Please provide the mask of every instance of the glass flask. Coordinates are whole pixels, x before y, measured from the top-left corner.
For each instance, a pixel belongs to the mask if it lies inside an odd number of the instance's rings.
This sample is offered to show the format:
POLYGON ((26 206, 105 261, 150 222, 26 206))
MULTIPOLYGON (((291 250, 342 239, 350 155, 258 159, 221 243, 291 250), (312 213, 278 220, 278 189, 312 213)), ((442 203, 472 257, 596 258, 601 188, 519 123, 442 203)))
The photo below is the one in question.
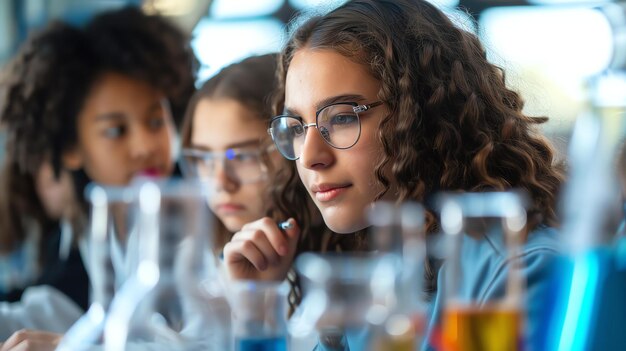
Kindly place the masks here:
POLYGON ((207 202, 207 188, 196 182, 186 181, 147 181, 138 185, 137 200, 138 208, 136 221, 138 248, 135 269, 120 288, 111 303, 110 314, 106 321, 104 337, 106 350, 228 350, 230 329, 229 316, 224 312, 226 303, 224 299, 215 296, 208 286, 219 285, 220 278, 218 274, 216 260, 212 250, 212 225, 207 202))
POLYGON ((111 303, 116 290, 124 281, 132 269, 132 263, 126 254, 128 250, 136 250, 136 235, 135 216, 136 204, 135 187, 131 186, 122 188, 101 186, 94 183, 87 188, 87 199, 90 205, 90 216, 88 234, 86 239, 89 259, 87 266, 91 287, 91 303, 86 313, 68 330, 59 344, 56 350, 69 351, 87 350, 98 346, 102 347, 104 327, 111 303))
POLYGON ((626 39, 626 6, 622 4, 609 4, 599 9, 607 16, 614 33, 614 57, 608 68, 588 81, 588 108, 576 121, 568 152, 571 173, 563 192, 562 208, 563 212, 562 240, 565 244, 565 253, 554 275, 554 293, 546 307, 546 323, 542 337, 535 341, 535 348, 549 350, 597 350, 620 349, 626 341, 625 325, 626 321, 626 278, 624 226, 624 203, 626 191, 626 149, 624 143, 626 139, 626 39))

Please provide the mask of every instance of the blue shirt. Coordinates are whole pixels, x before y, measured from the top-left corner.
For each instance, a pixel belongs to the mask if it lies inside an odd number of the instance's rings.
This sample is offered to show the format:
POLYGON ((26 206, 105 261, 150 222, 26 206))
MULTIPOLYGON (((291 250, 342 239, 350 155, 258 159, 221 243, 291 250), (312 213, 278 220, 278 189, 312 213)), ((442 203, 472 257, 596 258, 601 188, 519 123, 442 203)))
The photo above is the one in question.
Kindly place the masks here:
MULTIPOLYGON (((549 295, 551 270, 560 254, 557 231, 551 228, 543 226, 530 233, 523 247, 517 257, 508 257, 501 233, 486 233, 480 240, 464 235, 461 254, 461 265, 464 269, 464 277, 461 283, 460 290, 463 298, 483 304, 493 300, 498 300, 504 296, 505 291, 508 268, 513 260, 522 260, 523 275, 526 280, 526 302, 528 337, 532 338, 538 331, 536 327, 542 316, 541 310, 544 297, 549 295)), ((368 334, 362 331, 346 332, 344 343, 346 346, 344 350, 360 351, 366 350, 369 343, 368 334)), ((431 305, 431 318, 428 329, 429 333, 440 326, 443 303, 443 291, 439 288, 431 305)), ((443 286, 447 268, 445 262, 438 273, 438 287, 443 286)), ((434 347, 429 343, 430 335, 425 342, 424 349, 433 351, 434 347)), ((337 351, 328 349, 319 344, 315 347, 315 351, 337 351)))

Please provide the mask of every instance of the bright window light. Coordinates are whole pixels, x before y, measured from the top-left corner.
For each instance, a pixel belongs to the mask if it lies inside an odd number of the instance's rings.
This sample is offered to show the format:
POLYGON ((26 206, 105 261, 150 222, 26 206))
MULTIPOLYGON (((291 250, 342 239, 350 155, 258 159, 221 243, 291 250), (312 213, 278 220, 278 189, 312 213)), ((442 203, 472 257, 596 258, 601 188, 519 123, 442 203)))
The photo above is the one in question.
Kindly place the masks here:
POLYGON ((234 18, 264 16, 270 15, 276 11, 281 7, 283 0, 214 0, 211 6, 210 12, 213 19, 234 18))
POLYGON ((341 5, 347 1, 345 0, 289 0, 290 4, 294 7, 298 9, 320 8, 329 9, 337 7, 341 5))
POLYGON ((612 53, 612 33, 610 25, 604 15, 596 10, 584 8, 522 8, 494 9, 486 11, 481 18, 482 30, 487 46, 505 60, 528 65, 542 66, 553 71, 578 76, 588 76, 598 73, 608 66, 612 53))
POLYGON ((258 55, 280 51, 284 35, 284 27, 279 21, 272 19, 263 19, 247 21, 214 21, 207 19, 202 19, 194 30, 191 44, 202 65, 201 69, 198 75, 198 82, 202 83, 228 64, 236 62, 253 55, 258 55))
POLYGON ((454 7, 458 5, 459 4, 459 0, 427 0, 430 2, 440 7, 454 7))
POLYGON ((559 5, 563 4, 570 5, 580 3, 578 4, 591 5, 614 2, 612 0, 528 0, 529 4, 546 5, 559 5))
MULTIPOLYGON (((320 7, 335 7, 340 5, 346 2, 346 0, 289 0, 290 3, 296 8, 300 9, 320 7)), ((459 5, 459 0, 427 0, 430 2, 440 7, 453 7, 459 5)))
POLYGON ((452 21, 454 23, 459 27, 469 32, 476 34, 477 32, 476 23, 473 17, 470 16, 467 12, 450 7, 445 7, 441 9, 452 21))
POLYGON ((560 136, 569 135, 572 124, 584 109, 589 94, 585 87, 589 78, 603 71, 608 65, 612 57, 613 43, 611 27, 605 16, 599 11, 588 8, 558 6, 560 7, 515 7, 492 9, 484 12, 480 20, 480 32, 488 53, 489 60, 505 69, 508 86, 521 93, 526 102, 524 112, 532 116, 547 116, 551 119, 542 128, 546 135, 555 137, 553 141, 558 144, 560 136))

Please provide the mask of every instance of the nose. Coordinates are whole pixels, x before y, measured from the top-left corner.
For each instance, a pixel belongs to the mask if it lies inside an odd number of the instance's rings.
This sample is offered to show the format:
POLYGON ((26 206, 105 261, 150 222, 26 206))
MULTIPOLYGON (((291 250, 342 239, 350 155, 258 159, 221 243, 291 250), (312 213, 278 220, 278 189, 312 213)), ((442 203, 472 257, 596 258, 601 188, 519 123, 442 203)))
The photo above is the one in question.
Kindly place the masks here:
POLYGON ((135 127, 135 128, 130 139, 130 154, 134 162, 138 162, 134 166, 142 165, 140 166, 147 166, 143 163, 149 162, 156 154, 162 141, 163 140, 144 128, 140 127, 135 127))
POLYGON ((326 131, 320 131, 318 127, 314 125, 309 125, 301 148, 299 161, 305 168, 312 169, 321 169, 329 167, 334 161, 333 148, 326 143, 322 137, 321 133, 326 131), (319 130, 313 130, 314 127, 319 130))
POLYGON ((224 191, 229 193, 233 193, 238 190, 240 185, 238 181, 234 178, 226 168, 225 160, 216 160, 216 164, 214 170, 213 178, 214 178, 215 187, 216 191, 224 191))

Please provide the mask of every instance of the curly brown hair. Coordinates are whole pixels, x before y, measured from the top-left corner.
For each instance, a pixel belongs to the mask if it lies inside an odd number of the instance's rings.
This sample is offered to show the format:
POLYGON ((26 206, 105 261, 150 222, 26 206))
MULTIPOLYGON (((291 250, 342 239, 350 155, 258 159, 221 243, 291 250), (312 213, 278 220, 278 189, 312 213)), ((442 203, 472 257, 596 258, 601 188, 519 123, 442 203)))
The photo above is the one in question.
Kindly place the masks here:
MULTIPOLYGON (((387 104, 390 112, 380 123, 378 138, 384 154, 375 169, 377 179, 384 189, 378 196, 382 197, 392 183, 398 190, 397 202, 414 200, 427 204, 434 194, 443 191, 479 191, 517 189, 525 190, 532 200, 531 223, 557 225, 556 202, 564 172, 555 163, 554 152, 550 144, 536 129, 536 125, 545 122, 547 118, 526 116, 522 111, 524 103, 520 95, 507 87, 503 70, 487 61, 485 50, 476 36, 458 27, 438 8, 424 0, 353 0, 326 14, 309 18, 295 28, 282 52, 278 70, 279 84, 274 106, 276 114, 283 111, 286 75, 291 61, 297 51, 306 48, 333 50, 359 64, 366 66, 373 77, 382 82, 378 98, 387 104)), ((297 208, 291 203, 308 195, 295 174, 286 174, 275 183, 288 185, 275 188, 276 200, 281 208, 297 208)), ((431 207, 427 215, 428 232, 437 231, 438 221, 431 207)), ((361 232, 361 240, 352 240, 346 245, 367 246, 361 232)), ((308 240, 320 241, 319 237, 308 240)))
MULTIPOLYGON (((2 221, 0 225, 0 248, 7 250, 23 240, 24 230, 19 223, 23 215, 32 216, 41 223, 41 205, 34 191, 19 191, 34 187, 34 177, 42 162, 50 162, 57 176, 62 168, 62 154, 77 145, 77 118, 94 82, 104 73, 113 72, 145 82, 161 91, 169 99, 175 121, 180 122, 185 107, 193 91, 198 64, 186 35, 162 17, 145 15, 137 8, 129 7, 95 16, 84 28, 77 28, 62 22, 56 21, 30 36, 13 59, 4 68, 0 77, 0 122, 7 130, 6 159, 1 187, 10 191, 2 196, 0 207, 2 221), (20 217, 9 215, 11 211, 20 213, 20 217), (22 204, 16 209, 11 207, 18 203, 22 204)), ((77 198, 82 199, 82 188, 88 180, 80 175, 74 179, 80 181, 77 198)))

